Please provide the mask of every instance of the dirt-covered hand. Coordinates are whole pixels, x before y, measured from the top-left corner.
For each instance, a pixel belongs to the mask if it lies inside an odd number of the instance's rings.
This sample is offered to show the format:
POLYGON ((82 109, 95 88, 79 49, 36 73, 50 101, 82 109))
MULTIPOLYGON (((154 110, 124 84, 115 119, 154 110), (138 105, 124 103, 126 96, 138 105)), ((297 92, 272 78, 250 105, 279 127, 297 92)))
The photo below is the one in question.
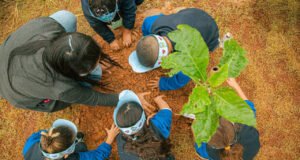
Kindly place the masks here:
POLYGON ((111 49, 114 50, 119 50, 120 48, 120 47, 117 40, 115 40, 109 44, 111 49))
POLYGON ((161 95, 156 97, 155 96, 154 100, 157 105, 158 105, 159 109, 169 108, 170 109, 169 105, 168 104, 164 99, 163 101, 163 97, 165 97, 165 95, 161 95))
POLYGON ((157 108, 156 107, 152 105, 148 102, 145 100, 144 96, 148 95, 152 92, 143 92, 145 93, 141 93, 137 94, 142 104, 142 106, 145 111, 147 116, 148 116, 156 112, 157 108))
POLYGON ((132 35, 131 30, 124 28, 123 33, 123 44, 125 47, 129 47, 131 45, 132 41, 132 35))
POLYGON ((161 78, 158 77, 153 78, 155 79, 150 80, 148 84, 146 85, 152 89, 152 90, 160 88, 159 87, 159 79, 161 78))
POLYGON ((118 127, 116 127, 114 123, 113 123, 110 129, 105 128, 107 135, 106 143, 110 145, 112 144, 115 138, 119 133, 120 131, 118 127))

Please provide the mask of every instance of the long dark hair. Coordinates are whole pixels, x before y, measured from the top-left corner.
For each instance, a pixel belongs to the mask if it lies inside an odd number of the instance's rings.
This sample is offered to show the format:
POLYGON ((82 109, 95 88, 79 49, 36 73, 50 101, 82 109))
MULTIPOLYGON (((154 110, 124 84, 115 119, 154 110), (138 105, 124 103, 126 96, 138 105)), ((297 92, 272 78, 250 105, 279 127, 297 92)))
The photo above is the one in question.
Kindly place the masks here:
POLYGON ((63 151, 70 147, 74 142, 76 136, 69 127, 62 126, 58 126, 60 127, 52 128, 47 132, 41 132, 41 142, 40 140, 41 148, 42 150, 47 152, 48 153, 58 153, 63 151))
MULTIPOLYGON (((160 138, 156 136, 152 128, 145 125, 144 126, 139 132, 132 136, 129 136, 124 134, 122 135, 125 139, 127 143, 126 143, 124 147, 124 151, 138 155, 140 159, 147 160, 161 160, 166 159, 171 156, 171 144, 169 139, 165 140, 161 140, 160 138)), ((143 111, 142 107, 137 103, 135 102, 130 102, 123 104, 118 111, 117 116, 117 122, 118 126, 123 127, 128 127, 133 125, 137 123, 137 121, 141 118, 143 111)))
POLYGON ((44 67, 48 72, 53 81, 54 82, 57 77, 57 73, 61 74, 64 76, 77 81, 90 83, 90 84, 99 86, 104 88, 105 84, 88 78, 88 75, 84 76, 80 76, 80 74, 89 72, 99 63, 107 62, 111 64, 122 68, 117 62, 111 59, 108 55, 104 53, 94 40, 90 36, 80 33, 75 32, 73 33, 64 33, 57 37, 50 40, 39 40, 27 43, 13 50, 9 58, 7 71, 9 72, 10 67, 10 63, 15 56, 26 56, 35 54, 38 50, 44 49, 42 58, 44 67))
POLYGON ((237 133, 239 129, 239 125, 237 124, 233 124, 225 119, 224 118, 220 118, 219 126, 216 132, 212 137, 208 144, 209 145, 216 148, 220 148, 220 155, 219 155, 222 160, 228 160, 226 159, 233 160, 237 160, 242 159, 243 153, 243 146, 237 143, 237 133))

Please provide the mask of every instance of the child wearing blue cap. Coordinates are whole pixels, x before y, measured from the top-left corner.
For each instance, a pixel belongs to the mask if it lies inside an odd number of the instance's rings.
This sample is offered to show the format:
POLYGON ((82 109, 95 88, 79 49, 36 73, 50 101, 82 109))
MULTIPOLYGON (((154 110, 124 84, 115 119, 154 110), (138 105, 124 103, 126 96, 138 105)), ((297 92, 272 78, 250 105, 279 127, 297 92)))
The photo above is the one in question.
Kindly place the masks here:
MULTIPOLYGON (((219 126, 216 132, 212 137, 208 143, 203 143, 199 146, 195 145, 196 152, 198 153, 201 158, 212 160, 235 159, 252 160, 257 154, 260 148, 259 135, 258 131, 253 127, 242 124, 230 122, 223 118, 221 118, 220 121, 219 126)), ((231 78, 226 81, 231 87, 235 89, 242 99, 244 99, 249 106, 253 111, 256 117, 256 111, 254 105, 245 95, 238 84, 235 79, 231 78)))
POLYGON ((111 145, 116 137, 119 133, 119 129, 113 124, 110 129, 106 129, 107 134, 107 138, 105 142, 101 143, 97 149, 90 151, 88 151, 86 146, 83 140, 83 133, 77 132, 77 128, 75 124, 70 121, 62 119, 59 119, 54 122, 52 126, 48 131, 44 130, 35 133, 30 136, 26 142, 23 151, 23 155, 25 160, 42 160, 46 159, 57 160, 86 160, 91 159, 104 160, 108 159, 111 153, 111 145))
POLYGON ((120 48, 118 42, 115 38, 114 34, 111 30, 108 25, 111 25, 111 28, 114 29, 119 27, 123 25, 124 28, 123 33, 123 45, 127 47, 131 45, 132 42, 131 31, 134 27, 136 15, 137 5, 140 5, 145 0, 81 0, 82 6, 83 11, 86 18, 90 25, 105 41, 109 43, 111 48, 114 50, 119 50, 120 48))
POLYGON ((155 107, 151 106, 148 102, 144 100, 143 96, 147 94, 141 94, 139 99, 137 95, 131 91, 127 90, 120 93, 119 102, 114 112, 114 116, 113 116, 115 125, 120 129, 121 133, 117 138, 118 150, 119 156, 121 160, 138 160, 142 159, 145 160, 155 159, 166 160, 170 160, 174 159, 174 158, 171 152, 171 145, 169 140, 171 124, 172 120, 172 112, 169 106, 162 98, 164 96, 159 96, 153 99, 160 109, 156 114, 149 114, 155 110, 155 107), (148 113, 148 117, 147 118, 146 113, 148 113))
MULTIPOLYGON (((163 57, 175 51, 174 50, 175 43, 169 39, 167 34, 177 29, 177 25, 182 24, 187 24, 197 29, 201 34, 208 47, 211 52, 219 45, 219 30, 217 25, 213 18, 208 14, 201 9, 193 8, 189 8, 180 11, 177 13, 169 15, 161 15, 163 14, 148 17, 143 21, 142 31, 144 36, 138 43, 136 50, 130 55, 129 59, 129 63, 134 71, 138 73, 143 73, 154 69, 160 67, 161 59, 163 57)), ((191 79, 180 71, 179 73, 169 78, 165 77, 157 78, 151 81, 148 85, 155 88, 156 87, 162 90, 175 90, 180 88, 186 85, 191 79)))

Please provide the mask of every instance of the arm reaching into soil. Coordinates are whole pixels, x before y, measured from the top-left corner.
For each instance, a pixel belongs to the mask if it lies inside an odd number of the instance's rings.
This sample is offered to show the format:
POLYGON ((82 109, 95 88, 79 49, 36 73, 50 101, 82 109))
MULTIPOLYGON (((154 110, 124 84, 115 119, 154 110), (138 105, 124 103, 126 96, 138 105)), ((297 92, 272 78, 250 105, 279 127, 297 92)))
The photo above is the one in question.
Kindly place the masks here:
POLYGON ((163 100, 164 95, 162 95, 154 98, 154 100, 157 105, 159 109, 159 111, 149 117, 148 118, 148 123, 147 121, 148 125, 150 120, 151 123, 153 128, 154 127, 156 131, 157 130, 164 139, 166 139, 169 137, 171 128, 172 120, 172 113, 171 109, 167 103, 167 102, 163 100))
POLYGON ((110 129, 108 130, 107 128, 105 129, 107 134, 107 138, 105 142, 110 145, 112 144, 116 137, 119 133, 120 131, 118 127, 116 127, 114 123, 113 123, 110 129))
POLYGON ((256 115, 256 110, 255 106, 253 102, 249 100, 248 99, 242 90, 239 85, 234 78, 229 78, 227 81, 228 85, 235 89, 235 90, 242 99, 245 100, 246 104, 247 103, 254 113, 255 117, 256 115))
POLYGON ((111 145, 115 139, 116 137, 119 133, 119 130, 113 123, 110 129, 105 129, 107 133, 107 138, 105 142, 104 142, 95 150, 90 151, 86 152, 79 152, 80 159, 85 160, 85 159, 102 160, 108 159, 111 153, 111 149, 112 149, 111 145))
POLYGON ((61 101, 74 104, 82 104, 94 106, 100 105, 101 106, 116 106, 119 100, 118 95, 120 94, 110 94, 98 92, 88 88, 80 87, 77 87, 73 88, 60 94, 59 99, 61 101))
POLYGON ((159 89, 162 90, 174 90, 184 87, 191 79, 187 76, 185 75, 181 72, 180 72, 175 75, 171 77, 161 77, 159 81, 159 89))
POLYGON ((243 100, 248 100, 248 99, 242 90, 239 85, 234 78, 229 78, 227 81, 228 85, 232 87, 234 90, 235 88, 235 90, 243 100))
POLYGON ((157 104, 160 110, 165 109, 171 109, 166 101, 162 100, 164 99, 162 98, 166 96, 162 95, 160 96, 158 96, 154 98, 155 103, 157 104))

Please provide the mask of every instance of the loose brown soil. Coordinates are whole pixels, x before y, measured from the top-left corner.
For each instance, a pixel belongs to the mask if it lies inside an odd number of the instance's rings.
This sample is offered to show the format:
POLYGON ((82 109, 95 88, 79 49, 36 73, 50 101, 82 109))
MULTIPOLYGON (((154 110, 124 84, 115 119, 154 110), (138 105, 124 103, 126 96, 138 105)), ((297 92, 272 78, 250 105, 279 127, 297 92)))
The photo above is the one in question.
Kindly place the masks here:
MULTIPOLYGON (((186 0, 174 0, 166 2, 162 0, 147 0, 138 9, 135 31, 137 40, 141 35, 140 27, 145 16, 158 10, 164 13, 169 13, 177 10, 181 7, 195 7, 203 9, 216 18, 221 34, 229 32, 241 43, 248 52, 248 56, 250 63, 238 80, 241 86, 250 99, 255 103, 257 110, 258 129, 260 133, 261 149, 256 159, 266 160, 271 159, 300 159, 300 139, 298 138, 300 131, 299 119, 300 115, 299 109, 300 105, 299 60, 299 18, 299 2, 292 0, 186 0)), ((55 113, 41 113, 18 109, 10 106, 6 100, 0 99, 0 140, 1 160, 16 160, 23 159, 21 152, 26 139, 36 130, 48 128, 56 118, 65 118, 74 121, 82 131, 86 132, 86 141, 90 149, 95 149, 106 137, 104 128, 110 126, 112 122, 113 107, 91 107, 80 105, 74 105, 66 110, 55 113)), ((97 40, 107 53, 118 58, 118 61, 125 69, 111 68, 112 74, 106 80, 110 82, 110 86, 118 92, 124 89, 129 89, 139 92, 150 91, 146 86, 148 81, 156 76, 163 75, 163 71, 159 69, 146 74, 134 74, 127 62, 130 52, 134 50, 137 41, 130 47, 117 52, 110 51, 107 44, 91 29, 85 19, 81 10, 80 0, 1 0, 0 4, 1 8, 0 15, 0 40, 1 44, 10 33, 29 20, 36 17, 48 15, 62 9, 71 10, 78 18, 78 31, 91 35, 97 40)), ((199 159, 194 151, 192 136, 190 129, 190 122, 174 115, 171 137, 174 146, 173 151, 178 160, 188 160, 199 159)), ((177 91, 161 92, 154 90, 149 99, 159 94, 165 94, 167 101, 175 113, 179 112, 183 104, 187 101, 188 96, 194 84, 189 85, 177 91)), ((221 51, 219 48, 211 57, 213 64, 219 60, 221 51)), ((116 148, 114 145, 111 159, 118 159, 116 148)), ((120 31, 116 30, 116 35, 120 39, 120 31)))

